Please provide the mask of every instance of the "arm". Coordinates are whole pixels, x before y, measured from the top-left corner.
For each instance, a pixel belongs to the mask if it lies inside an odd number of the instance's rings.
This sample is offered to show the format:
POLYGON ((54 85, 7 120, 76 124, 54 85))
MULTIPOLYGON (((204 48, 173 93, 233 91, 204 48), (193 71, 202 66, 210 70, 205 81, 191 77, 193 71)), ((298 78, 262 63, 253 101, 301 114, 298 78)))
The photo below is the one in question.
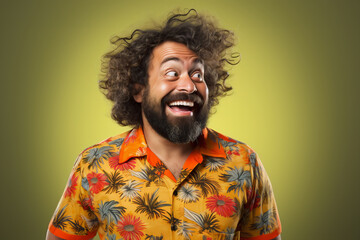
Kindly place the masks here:
POLYGON ((244 171, 250 171, 251 175, 251 182, 246 189, 246 197, 247 201, 243 208, 242 223, 240 230, 241 234, 243 234, 245 239, 248 236, 274 240, 281 240, 281 225, 271 184, 270 180, 257 154, 250 149, 249 154, 250 169, 244 171), (265 237, 259 237, 264 234, 268 236, 265 237))
POLYGON ((48 231, 46 235, 46 240, 58 240, 81 239, 91 239, 96 236, 98 223, 88 228, 86 221, 83 221, 85 215, 87 220, 93 222, 98 221, 96 215, 92 212, 89 192, 87 187, 82 184, 83 179, 87 181, 85 173, 83 174, 81 163, 82 155, 80 154, 75 163, 70 174, 70 176, 63 194, 54 213, 49 225, 48 226, 48 231), (76 228, 71 227, 76 224, 76 228), (86 231, 82 231, 82 229, 86 229, 86 231))

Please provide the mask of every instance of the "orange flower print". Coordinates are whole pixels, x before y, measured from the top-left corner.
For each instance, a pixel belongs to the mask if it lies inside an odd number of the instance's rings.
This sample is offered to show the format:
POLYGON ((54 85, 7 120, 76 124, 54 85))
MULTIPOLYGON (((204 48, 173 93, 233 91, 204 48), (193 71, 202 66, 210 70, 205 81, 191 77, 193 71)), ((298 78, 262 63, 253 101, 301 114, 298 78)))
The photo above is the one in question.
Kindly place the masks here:
POLYGON ((107 179, 105 175, 106 174, 92 172, 87 175, 88 184, 89 182, 90 191, 96 194, 100 192, 104 187, 104 186, 110 184, 106 181, 107 179))
POLYGON ((139 132, 135 129, 133 129, 126 138, 125 141, 125 143, 134 142, 134 141, 137 137, 138 136, 137 132, 139 132))
POLYGON ((248 190, 246 191, 247 199, 249 199, 249 202, 244 206, 250 210, 248 211, 252 211, 254 207, 255 208, 258 208, 260 205, 260 201, 261 199, 258 193, 257 193, 254 191, 248 190))
POLYGON ((142 238, 141 237, 145 234, 141 231, 145 229, 145 225, 142 222, 139 217, 134 216, 130 214, 126 215, 122 218, 122 219, 118 221, 117 228, 118 231, 123 238, 125 240, 139 240, 142 238))
POLYGON ((119 165, 119 169, 120 171, 129 170, 133 169, 135 167, 136 161, 132 159, 133 160, 129 160, 119 165))
POLYGON ((226 217, 230 217, 235 211, 235 202, 230 198, 223 195, 216 195, 209 197, 206 201, 206 206, 211 212, 215 212, 220 215, 226 217))
POLYGON ((119 163, 119 156, 116 156, 109 159, 109 163, 110 167, 116 170, 124 171, 127 170, 132 170, 135 166, 136 161, 132 159, 127 161, 123 163, 119 163))
POLYGON ((240 154, 240 152, 236 150, 228 150, 227 153, 227 155, 233 155, 231 154, 239 156, 240 154))
POLYGON ((139 147, 137 151, 136 152, 136 156, 142 156, 146 155, 147 151, 147 147, 139 147))
POLYGON ((83 208, 85 210, 90 210, 88 209, 94 210, 94 207, 92 206, 92 202, 91 198, 85 198, 81 197, 80 196, 79 201, 77 201, 83 208))
POLYGON ((69 180, 64 196, 66 197, 70 196, 74 194, 76 189, 78 176, 76 176, 73 174, 69 180))

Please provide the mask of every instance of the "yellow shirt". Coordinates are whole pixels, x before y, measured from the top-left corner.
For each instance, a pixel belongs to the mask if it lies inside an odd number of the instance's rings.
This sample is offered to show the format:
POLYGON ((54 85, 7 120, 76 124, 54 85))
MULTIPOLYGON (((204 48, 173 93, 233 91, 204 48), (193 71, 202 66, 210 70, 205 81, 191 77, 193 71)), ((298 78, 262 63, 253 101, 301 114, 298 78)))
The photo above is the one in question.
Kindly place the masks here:
POLYGON ((248 146, 209 129, 204 129, 202 135, 198 138, 196 147, 185 162, 178 181, 155 154, 148 148, 141 127, 106 140, 83 151, 79 156, 74 166, 66 188, 50 223, 49 230, 56 236, 66 239, 90 239, 98 233, 102 240, 134 240, 147 239, 151 240, 188 239, 201 240, 238 239, 258 239, 262 240, 273 239, 281 233, 281 226, 270 181, 256 153, 248 146))

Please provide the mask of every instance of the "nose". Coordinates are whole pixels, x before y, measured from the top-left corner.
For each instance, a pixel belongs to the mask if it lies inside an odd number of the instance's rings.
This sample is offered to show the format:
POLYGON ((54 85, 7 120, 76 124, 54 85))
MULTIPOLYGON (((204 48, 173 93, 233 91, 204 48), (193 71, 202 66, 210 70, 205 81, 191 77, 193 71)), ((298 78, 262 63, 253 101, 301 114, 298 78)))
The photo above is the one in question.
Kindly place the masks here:
POLYGON ((182 92, 186 92, 191 93, 198 91, 197 90, 195 83, 192 81, 191 77, 187 74, 186 74, 178 80, 178 84, 177 89, 182 92))

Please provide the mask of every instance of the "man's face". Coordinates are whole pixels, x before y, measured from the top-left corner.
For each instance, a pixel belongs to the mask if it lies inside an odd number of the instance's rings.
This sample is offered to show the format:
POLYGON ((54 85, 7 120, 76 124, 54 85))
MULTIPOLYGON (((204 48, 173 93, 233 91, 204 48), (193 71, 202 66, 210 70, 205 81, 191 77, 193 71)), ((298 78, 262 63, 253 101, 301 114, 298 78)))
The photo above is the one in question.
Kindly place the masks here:
POLYGON ((149 76, 148 83, 143 95, 142 102, 143 118, 145 117, 144 125, 148 122, 151 127, 159 134, 172 142, 179 143, 186 143, 194 141, 200 135, 202 130, 206 125, 209 113, 208 98, 208 89, 204 77, 204 66, 202 62, 195 53, 182 44, 174 42, 164 42, 153 50, 149 65, 148 74, 149 76))

